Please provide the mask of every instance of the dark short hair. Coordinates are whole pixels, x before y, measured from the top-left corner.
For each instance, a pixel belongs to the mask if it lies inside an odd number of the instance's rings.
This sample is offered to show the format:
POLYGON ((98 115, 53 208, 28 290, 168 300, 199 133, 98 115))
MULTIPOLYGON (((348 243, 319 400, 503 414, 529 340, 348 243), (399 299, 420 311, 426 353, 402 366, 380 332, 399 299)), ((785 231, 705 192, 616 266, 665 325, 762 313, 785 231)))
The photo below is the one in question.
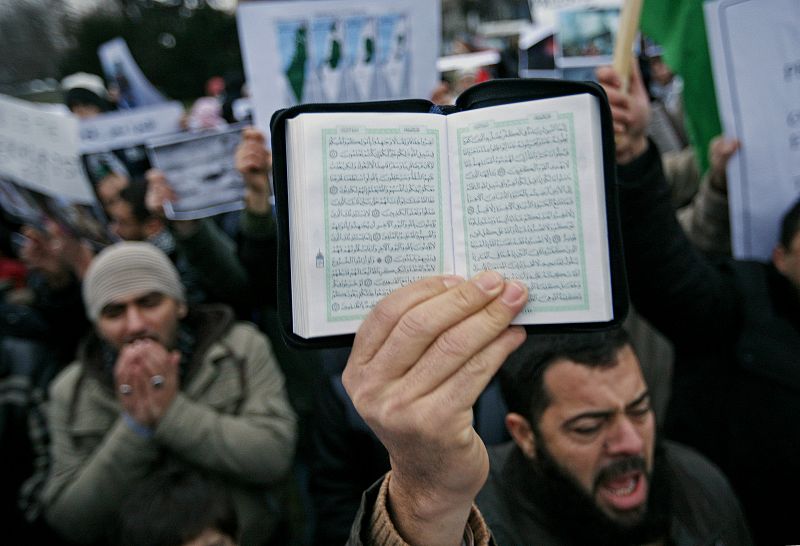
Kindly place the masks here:
POLYGON ((521 414, 529 420, 535 429, 540 417, 551 402, 544 386, 544 373, 551 365, 560 360, 568 360, 590 367, 610 367, 616 364, 618 351, 630 343, 629 335, 622 327, 600 332, 529 335, 525 342, 504 363, 499 373, 500 386, 509 411, 521 414))
POLYGON ((153 216, 146 206, 147 180, 142 177, 131 177, 127 186, 122 189, 119 195, 122 200, 130 204, 132 213, 138 222, 144 222, 153 216))
POLYGON ((78 87, 68 90, 64 95, 64 102, 71 111, 77 106, 82 105, 89 105, 96 106, 102 112, 107 112, 112 110, 113 106, 109 101, 102 97, 87 89, 78 87))
POLYGON ((120 546, 176 546, 196 538, 206 529, 214 529, 236 540, 238 536, 238 521, 232 501, 226 489, 218 482, 191 469, 181 466, 169 466, 158 470, 147 476, 122 503, 118 519, 116 543, 120 546))
POLYGON ((782 220, 779 243, 785 248, 788 249, 791 245, 792 241, 800 230, 800 199, 798 199, 790 209, 785 214, 782 220))

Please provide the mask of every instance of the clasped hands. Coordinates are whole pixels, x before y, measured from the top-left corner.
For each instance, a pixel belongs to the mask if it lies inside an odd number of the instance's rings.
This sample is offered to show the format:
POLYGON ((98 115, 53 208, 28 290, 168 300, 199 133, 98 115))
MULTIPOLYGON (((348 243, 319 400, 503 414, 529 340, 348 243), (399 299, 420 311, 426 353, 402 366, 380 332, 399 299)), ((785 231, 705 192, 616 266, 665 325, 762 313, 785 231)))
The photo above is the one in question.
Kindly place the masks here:
POLYGON ((124 410, 134 421, 145 427, 154 428, 164 415, 177 394, 179 387, 179 379, 180 351, 169 351, 157 341, 146 338, 135 340, 122 348, 117 359, 114 372, 117 397, 124 410))

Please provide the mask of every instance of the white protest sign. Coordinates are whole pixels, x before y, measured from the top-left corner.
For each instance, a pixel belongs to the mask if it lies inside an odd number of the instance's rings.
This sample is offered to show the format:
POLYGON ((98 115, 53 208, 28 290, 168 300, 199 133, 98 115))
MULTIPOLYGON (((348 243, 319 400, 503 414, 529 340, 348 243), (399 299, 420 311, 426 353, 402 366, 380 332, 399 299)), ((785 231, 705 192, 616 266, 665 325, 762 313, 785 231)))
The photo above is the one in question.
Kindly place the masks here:
POLYGON ((79 151, 78 122, 74 116, 56 112, 50 108, 0 95, 0 175, 21 185, 48 195, 56 195, 82 203, 93 203, 95 198, 81 165, 79 151))
POLYGON ((321 102, 354 102, 385 99, 428 98, 436 86, 438 77, 436 67, 440 38, 440 0, 395 0, 391 1, 329 0, 324 2, 314 1, 241 3, 237 9, 237 19, 243 58, 254 106, 256 125, 268 135, 270 118, 276 110, 302 103, 321 102))
POLYGON ((460 54, 440 57, 437 61, 436 65, 438 72, 444 72, 458 70, 468 70, 493 65, 499 63, 501 58, 499 52, 495 50, 489 50, 472 53, 460 54))
POLYGON ((800 4, 795 0, 721 0, 705 4, 705 14, 719 110, 725 135, 741 140, 741 147, 728 164, 728 188, 734 256, 741 259, 768 259, 778 238, 780 220, 788 207, 800 196, 800 30, 800 4))
POLYGON ((81 153, 92 153, 120 149, 143 144, 148 139, 179 131, 183 108, 180 102, 175 101, 131 110, 113 111, 102 115, 82 120, 80 124, 81 153))
POLYGON ((235 150, 241 140, 242 126, 200 134, 185 134, 180 136, 161 139, 147 143, 151 164, 164 172, 168 182, 178 199, 174 202, 165 204, 165 212, 170 219, 187 220, 202 218, 243 208, 245 186, 242 177, 235 167, 235 150))

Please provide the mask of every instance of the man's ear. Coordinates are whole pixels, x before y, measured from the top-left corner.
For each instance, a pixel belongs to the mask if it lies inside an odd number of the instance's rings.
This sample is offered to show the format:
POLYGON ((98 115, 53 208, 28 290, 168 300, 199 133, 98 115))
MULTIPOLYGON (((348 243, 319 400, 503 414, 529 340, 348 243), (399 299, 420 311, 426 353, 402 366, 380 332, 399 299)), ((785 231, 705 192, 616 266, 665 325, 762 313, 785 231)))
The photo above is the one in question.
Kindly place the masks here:
POLYGON ((178 318, 181 319, 185 318, 188 312, 188 308, 186 303, 180 302, 178 304, 178 308, 177 312, 178 314, 178 318))
POLYGON ((514 441, 528 459, 535 459, 536 449, 536 439, 530 424, 526 418, 517 413, 509 412, 505 418, 505 423, 508 430, 514 441))
POLYGON ((777 244, 774 248, 772 254, 772 260, 773 264, 776 268, 780 272, 785 276, 787 272, 787 265, 786 261, 787 255, 787 249, 781 244, 777 244))

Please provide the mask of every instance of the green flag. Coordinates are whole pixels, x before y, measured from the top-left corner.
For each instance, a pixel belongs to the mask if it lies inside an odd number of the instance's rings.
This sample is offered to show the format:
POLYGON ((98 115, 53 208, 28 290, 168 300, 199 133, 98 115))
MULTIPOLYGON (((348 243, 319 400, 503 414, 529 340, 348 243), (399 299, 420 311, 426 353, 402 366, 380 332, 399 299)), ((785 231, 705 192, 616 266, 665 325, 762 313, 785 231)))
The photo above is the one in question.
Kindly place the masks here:
POLYGON ((696 151, 696 155, 703 172, 708 168, 708 147, 711 139, 722 132, 717 106, 703 11, 703 0, 645 0, 642 11, 641 28, 642 32, 661 45, 665 62, 673 71, 684 78, 683 100, 686 117, 687 131, 696 151))

